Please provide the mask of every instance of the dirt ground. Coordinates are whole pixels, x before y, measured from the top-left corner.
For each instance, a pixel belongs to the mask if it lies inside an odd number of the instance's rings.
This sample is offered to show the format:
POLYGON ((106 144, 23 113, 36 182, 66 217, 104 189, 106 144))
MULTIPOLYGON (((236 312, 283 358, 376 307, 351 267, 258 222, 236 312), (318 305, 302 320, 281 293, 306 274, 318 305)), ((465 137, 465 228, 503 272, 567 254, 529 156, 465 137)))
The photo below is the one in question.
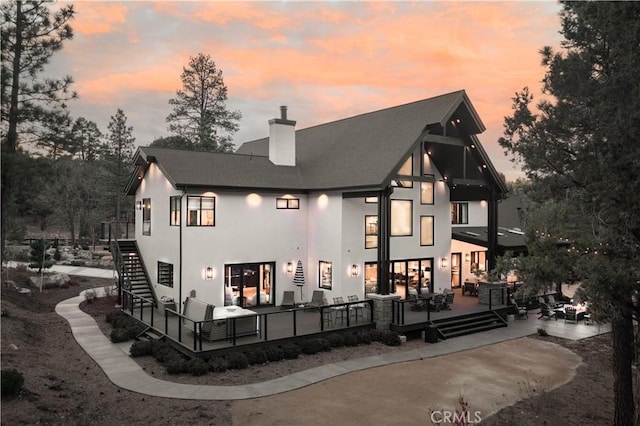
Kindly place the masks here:
MULTIPOLYGON (((340 412, 347 407, 350 412, 374 412, 377 416, 376 424, 399 424, 385 415, 394 396, 402 392, 437 392, 445 380, 463 380, 445 373, 449 371, 465 371, 474 368, 473 358, 465 353, 448 356, 448 368, 442 368, 442 364, 428 364, 438 359, 430 359, 376 369, 347 375, 299 390, 266 398, 233 402, 179 400, 151 397, 119 389, 110 382, 99 368, 80 348, 72 337, 68 323, 53 311, 59 301, 76 296, 84 288, 111 285, 111 280, 76 278, 76 285, 66 288, 49 289, 29 295, 21 294, 2 286, 2 316, 1 345, 2 368, 16 368, 25 375, 25 390, 19 397, 2 400, 1 423, 7 425, 27 424, 94 425, 133 424, 300 424, 284 409, 306 412, 306 423, 323 424, 358 424, 327 416, 332 412, 340 412), (416 383, 416 370, 431 370, 443 375, 437 379, 416 383), (313 410, 324 400, 325 411, 318 414, 313 410)), ((610 335, 605 335, 576 342, 549 337, 528 339, 523 341, 543 340, 542 345, 556 344, 568 349, 583 359, 573 378, 565 385, 549 391, 544 381, 533 381, 524 376, 511 376, 506 371, 504 379, 520 383, 517 397, 526 398, 481 421, 484 425, 595 425, 610 424, 613 412, 610 335)), ((402 350, 425 344, 419 341, 411 341, 400 347, 388 347, 375 344, 335 350, 317 355, 198 378, 168 376, 152 359, 145 359, 140 363, 148 373, 157 377, 189 383, 236 384, 262 381, 326 363, 384 352, 402 350)), ((112 302, 104 301, 84 306, 85 311, 93 312, 98 322, 104 322, 104 313, 112 308, 112 302)), ((420 410, 419 424, 429 424, 427 410, 441 408, 426 401, 420 406, 405 406, 406 411, 420 410)), ((476 393, 466 392, 469 406, 482 405, 476 393)), ((452 387, 458 393, 464 392, 464 383, 460 382, 452 387)))

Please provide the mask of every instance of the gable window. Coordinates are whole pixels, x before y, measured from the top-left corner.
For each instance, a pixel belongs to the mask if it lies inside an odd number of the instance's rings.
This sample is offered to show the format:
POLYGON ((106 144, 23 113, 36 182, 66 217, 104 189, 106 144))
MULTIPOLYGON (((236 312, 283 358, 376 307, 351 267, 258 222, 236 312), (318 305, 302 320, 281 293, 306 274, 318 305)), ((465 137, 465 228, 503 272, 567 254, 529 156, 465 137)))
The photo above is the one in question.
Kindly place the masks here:
POLYGON ((420 246, 434 246, 434 216, 420 216, 420 246))
POLYGON ((413 232, 412 227, 412 222, 413 204, 412 200, 401 200, 395 199, 391 201, 391 236, 411 236, 413 232))
MULTIPOLYGON (((413 156, 410 156, 402 166, 398 172, 398 176, 413 176, 413 156)), ((413 188, 413 180, 392 180, 392 186, 403 188, 413 188)))
POLYGON ((468 203, 451 203, 451 224, 468 224, 468 203))
POLYGON ((434 182, 421 182, 421 204, 430 205, 434 204, 434 182))
POLYGON ((299 209, 299 199, 297 198, 277 198, 276 201, 276 208, 279 209, 299 209))
POLYGON ((181 218, 181 196, 174 196, 170 198, 170 226, 179 226, 181 218))
POLYGON ((369 215, 365 217, 365 249, 378 248, 378 215, 369 215))
POLYGON ((369 196, 371 197, 365 197, 365 203, 377 203, 378 201, 378 197, 374 196, 369 196))
POLYGON ((173 264, 166 263, 159 261, 157 263, 157 278, 158 284, 173 288, 173 264))
POLYGON ((187 199, 187 226, 215 226, 215 197, 188 196, 187 199))
POLYGON ((151 235, 151 202, 150 198, 143 198, 143 219, 142 226, 143 224, 142 231, 143 235, 151 235))

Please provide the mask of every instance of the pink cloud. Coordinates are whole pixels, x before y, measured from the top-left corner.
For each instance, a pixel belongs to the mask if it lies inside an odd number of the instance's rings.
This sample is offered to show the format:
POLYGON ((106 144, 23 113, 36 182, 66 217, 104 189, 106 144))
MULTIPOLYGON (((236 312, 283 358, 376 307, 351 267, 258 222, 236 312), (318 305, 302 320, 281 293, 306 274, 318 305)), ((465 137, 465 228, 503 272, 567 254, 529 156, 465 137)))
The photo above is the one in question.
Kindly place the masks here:
POLYGON ((117 31, 119 27, 126 23, 128 5, 120 3, 96 2, 78 2, 73 5, 76 11, 76 16, 72 23, 72 27, 77 33, 89 36, 100 34, 105 34, 117 31))

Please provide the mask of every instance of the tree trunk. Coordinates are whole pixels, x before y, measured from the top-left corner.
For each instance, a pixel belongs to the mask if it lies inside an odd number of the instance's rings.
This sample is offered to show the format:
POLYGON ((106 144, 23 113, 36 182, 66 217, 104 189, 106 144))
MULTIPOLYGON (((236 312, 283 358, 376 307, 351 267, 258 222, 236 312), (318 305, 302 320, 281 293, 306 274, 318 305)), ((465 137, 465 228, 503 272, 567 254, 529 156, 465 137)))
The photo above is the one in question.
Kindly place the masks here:
POLYGON ((633 377, 632 373, 633 351, 633 343, 634 343, 631 301, 620 301, 613 305, 611 322, 612 332, 613 365, 614 383, 614 403, 615 407, 613 424, 616 426, 632 426, 634 423, 635 410, 633 392, 633 377))

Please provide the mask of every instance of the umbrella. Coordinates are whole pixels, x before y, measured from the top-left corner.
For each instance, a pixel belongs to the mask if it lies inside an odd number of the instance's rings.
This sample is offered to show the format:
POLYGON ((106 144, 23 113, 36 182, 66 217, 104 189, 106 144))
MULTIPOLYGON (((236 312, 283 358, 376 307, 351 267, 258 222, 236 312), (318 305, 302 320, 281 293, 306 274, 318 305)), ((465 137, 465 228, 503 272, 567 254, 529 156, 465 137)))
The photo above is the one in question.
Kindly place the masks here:
POLYGON ((293 280, 294 285, 300 287, 301 295, 301 301, 302 303, 303 299, 302 289, 305 284, 305 282, 303 268, 302 264, 300 260, 298 260, 293 280))

